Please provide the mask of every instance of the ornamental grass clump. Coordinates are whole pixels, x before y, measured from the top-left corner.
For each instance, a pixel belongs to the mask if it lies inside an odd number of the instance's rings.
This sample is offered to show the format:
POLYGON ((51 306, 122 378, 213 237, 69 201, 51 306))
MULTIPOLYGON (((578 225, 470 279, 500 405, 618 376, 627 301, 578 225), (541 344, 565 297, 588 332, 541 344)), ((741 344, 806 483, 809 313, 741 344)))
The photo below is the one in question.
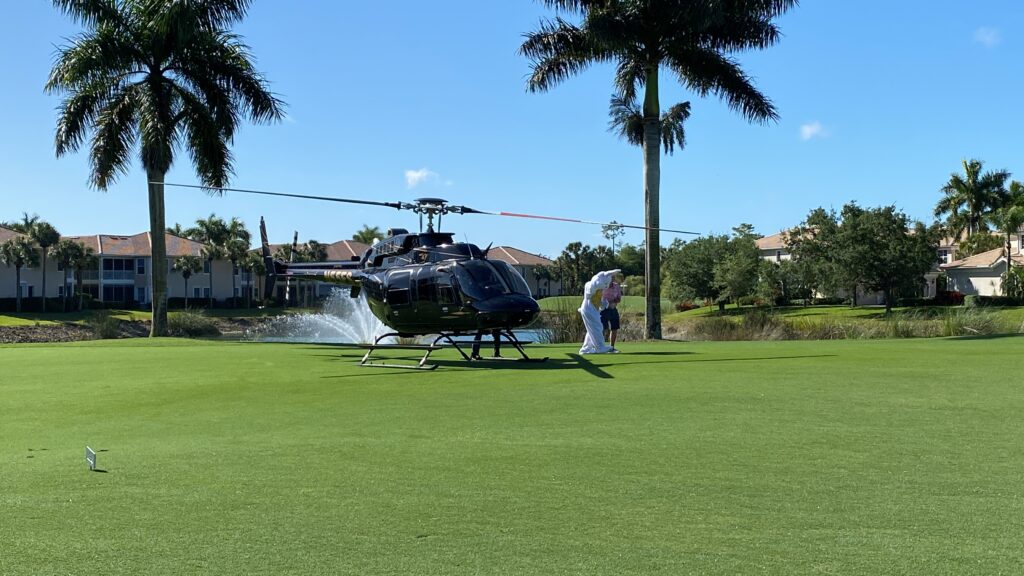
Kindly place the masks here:
POLYGON ((199 311, 187 310, 169 315, 168 326, 168 332, 170 336, 189 338, 216 336, 221 334, 216 322, 199 311))

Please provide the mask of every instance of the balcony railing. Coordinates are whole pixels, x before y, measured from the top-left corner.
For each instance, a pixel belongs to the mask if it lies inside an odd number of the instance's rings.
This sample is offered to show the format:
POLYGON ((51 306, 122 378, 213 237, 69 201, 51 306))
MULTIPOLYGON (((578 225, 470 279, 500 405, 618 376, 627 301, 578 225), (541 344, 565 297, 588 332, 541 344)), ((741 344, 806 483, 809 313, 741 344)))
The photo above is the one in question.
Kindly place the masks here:
POLYGON ((104 280, 134 280, 136 276, 136 270, 103 270, 102 272, 104 280))
POLYGON ((99 278, 99 270, 82 270, 81 274, 83 282, 88 281, 97 281, 99 278))

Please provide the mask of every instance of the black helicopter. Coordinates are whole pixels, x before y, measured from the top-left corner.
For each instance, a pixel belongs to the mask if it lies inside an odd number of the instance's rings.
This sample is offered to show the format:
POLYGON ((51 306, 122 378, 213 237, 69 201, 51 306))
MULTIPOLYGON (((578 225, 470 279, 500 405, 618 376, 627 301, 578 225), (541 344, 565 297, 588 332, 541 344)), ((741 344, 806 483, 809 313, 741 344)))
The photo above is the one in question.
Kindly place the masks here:
MULTIPOLYGON (((471 243, 454 241, 453 233, 434 230, 434 219, 439 229, 442 217, 448 214, 477 214, 531 218, 590 224, 604 224, 582 220, 502 212, 491 212, 453 205, 441 198, 420 198, 411 203, 371 201, 219 187, 215 191, 265 195, 379 206, 412 211, 420 216, 420 233, 411 233, 404 229, 389 229, 387 238, 372 245, 358 261, 288 263, 272 258, 264 220, 260 222, 262 252, 267 272, 264 294, 271 294, 277 279, 312 279, 349 286, 352 298, 365 293, 371 312, 393 332, 381 335, 370 346, 360 365, 431 369, 437 366, 425 364, 428 358, 442 340, 447 341, 467 360, 471 360, 455 337, 485 333, 507 340, 526 362, 531 360, 513 330, 530 325, 538 316, 540 309, 523 277, 507 262, 488 258, 489 247, 483 250, 471 243), (416 367, 368 363, 370 355, 377 348, 405 348, 423 350, 425 354, 416 367), (430 345, 381 345, 380 341, 389 336, 410 337, 437 335, 430 345)), ((625 228, 650 229, 646 227, 615 224, 625 228)), ((664 231, 688 234, 697 233, 659 228, 664 231)), ((203 188, 195 185, 165 184, 171 186, 203 188)))

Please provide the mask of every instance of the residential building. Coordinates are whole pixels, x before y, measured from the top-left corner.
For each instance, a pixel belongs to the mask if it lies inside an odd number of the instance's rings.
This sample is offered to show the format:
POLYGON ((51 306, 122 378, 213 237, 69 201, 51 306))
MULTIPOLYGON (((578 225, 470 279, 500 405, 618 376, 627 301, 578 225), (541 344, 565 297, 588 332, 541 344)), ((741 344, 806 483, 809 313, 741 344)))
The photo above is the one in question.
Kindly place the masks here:
MULTIPOLYGON (((991 296, 1002 295, 1002 276, 1006 271, 1006 256, 1004 247, 999 248, 942 264, 938 267, 947 276, 947 289, 957 291, 967 295, 991 296)), ((1010 238, 1010 258, 1013 266, 1024 266, 1024 254, 1022 254, 1022 243, 1024 243, 1024 230, 1010 238)))
MULTIPOLYGON (((24 267, 21 271, 21 298, 37 298, 41 295, 42 285, 42 265, 35 267, 24 267)), ((63 296, 64 287, 62 281, 62 272, 58 269, 58 265, 52 258, 48 258, 46 275, 47 285, 46 290, 48 299, 63 296)), ((14 267, 10 267, 0 264, 0 298, 17 298, 16 282, 17 278, 17 272, 14 267)), ((0 226, 0 244, 12 239, 26 235, 0 226)))
MULTIPOLYGON (((83 291, 98 301, 140 306, 152 304, 152 247, 150 233, 145 232, 127 236, 101 234, 68 238, 90 247, 99 259, 98 270, 83 271, 82 277, 83 291)), ((254 284, 247 275, 232 269, 231 261, 220 259, 211 262, 204 260, 203 270, 191 276, 188 282, 188 297, 202 299, 210 298, 210 274, 213 273, 213 298, 219 302, 233 296, 243 296, 254 284), (232 274, 235 288, 232 293, 232 274)), ((203 244, 166 233, 165 238, 168 259, 167 263, 168 271, 167 278, 168 298, 184 298, 186 294, 186 283, 180 272, 172 270, 175 258, 187 255, 201 256, 203 244)))
POLYGON ((792 258, 786 243, 786 236, 787 232, 783 231, 775 234, 757 239, 755 243, 760 253, 760 257, 765 260, 778 263, 792 258))

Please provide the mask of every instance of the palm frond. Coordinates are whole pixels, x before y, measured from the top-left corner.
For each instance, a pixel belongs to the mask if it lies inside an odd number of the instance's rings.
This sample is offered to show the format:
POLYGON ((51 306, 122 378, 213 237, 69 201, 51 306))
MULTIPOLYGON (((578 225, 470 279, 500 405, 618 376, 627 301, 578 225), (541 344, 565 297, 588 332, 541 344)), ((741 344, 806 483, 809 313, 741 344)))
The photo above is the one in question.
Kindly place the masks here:
POLYGON ((78 22, 88 26, 95 26, 103 24, 123 24, 123 17, 118 8, 117 3, 113 0, 53 0, 53 5, 67 16, 78 22))
POLYGON ((609 113, 611 118, 609 122, 609 131, 616 133, 630 144, 637 146, 642 146, 644 141, 643 113, 632 98, 620 95, 611 95, 609 113))
POLYGON ((680 82, 702 96, 714 94, 724 101, 732 109, 738 112, 750 121, 763 123, 778 120, 778 114, 772 102, 755 87, 750 79, 742 70, 736 61, 712 50, 706 49, 687 49, 681 52, 669 51, 666 64, 677 76, 680 82))
POLYGON ((593 62, 607 60, 609 56, 596 49, 594 39, 578 27, 556 17, 553 21, 542 21, 538 31, 526 35, 526 39, 520 47, 519 52, 533 61, 532 72, 527 82, 527 87, 530 92, 546 91, 566 79, 580 72, 593 62))
POLYGON ((691 107, 689 100, 672 106, 662 117, 661 121, 663 146, 667 154, 673 154, 676 147, 682 150, 685 146, 685 134, 684 123, 690 116, 691 107))
POLYGON ((137 138, 136 125, 137 100, 141 89, 137 86, 130 86, 111 98, 97 114, 95 120, 96 131, 93 138, 90 151, 91 181, 92 185, 101 190, 106 190, 113 181, 120 175, 126 174, 130 166, 129 157, 137 138))

